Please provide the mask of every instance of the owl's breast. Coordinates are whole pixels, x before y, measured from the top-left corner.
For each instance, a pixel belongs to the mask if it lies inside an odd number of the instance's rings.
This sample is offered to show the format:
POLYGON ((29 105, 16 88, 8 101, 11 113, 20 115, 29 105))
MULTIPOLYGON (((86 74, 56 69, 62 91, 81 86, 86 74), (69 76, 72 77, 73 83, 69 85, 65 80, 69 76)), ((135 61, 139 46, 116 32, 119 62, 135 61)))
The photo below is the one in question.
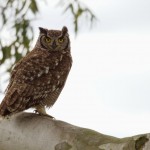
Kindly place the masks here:
MULTIPOLYGON (((48 107, 52 106, 55 102, 60 94, 64 86, 68 75, 70 70, 72 61, 71 58, 62 56, 63 57, 56 58, 58 59, 52 59, 56 61, 53 61, 53 65, 53 69, 50 69, 46 75, 47 76, 43 76, 43 91, 44 99, 40 102, 42 103, 48 107)), ((39 85, 40 87, 42 86, 40 85, 39 85)), ((41 81, 40 82, 41 84, 41 81)))
POLYGON ((53 57, 53 64, 54 66, 52 70, 49 70, 49 76, 51 76, 53 80, 56 80, 58 85, 60 84, 61 85, 64 83, 68 75, 72 65, 72 59, 69 55, 69 57, 64 55, 60 55, 60 56, 54 59, 53 57))
POLYGON ((51 57, 50 58, 50 65, 49 63, 50 67, 52 65, 54 69, 62 71, 66 71, 70 70, 70 69, 72 65, 72 59, 71 55, 68 55, 60 54, 58 55, 54 55, 51 57))

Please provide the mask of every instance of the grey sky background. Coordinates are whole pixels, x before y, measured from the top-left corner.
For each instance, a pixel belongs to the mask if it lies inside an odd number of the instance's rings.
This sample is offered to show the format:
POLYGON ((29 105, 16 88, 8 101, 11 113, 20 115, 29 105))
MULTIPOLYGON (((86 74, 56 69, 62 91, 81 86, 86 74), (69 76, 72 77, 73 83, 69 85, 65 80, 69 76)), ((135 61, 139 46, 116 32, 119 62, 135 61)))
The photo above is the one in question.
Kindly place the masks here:
MULTIPOLYGON (((98 0, 100 1, 92 0, 82 0, 86 5, 90 7, 99 19, 91 31, 87 26, 85 19, 80 21, 80 31, 76 39, 74 36, 73 29, 70 19, 72 19, 69 13, 62 15, 62 11, 59 6, 56 6, 57 1, 49 1, 47 6, 44 2, 40 2, 40 7, 41 13, 37 16, 38 20, 32 23, 36 32, 36 36, 38 36, 38 27, 40 26, 48 28, 54 28, 58 29, 65 25, 69 28, 71 40, 72 54, 74 63, 65 87, 57 102, 48 112, 57 118, 79 126, 90 128, 105 134, 108 134, 113 136, 122 137, 150 132, 150 121, 149 117, 150 111, 150 50, 150 0, 141 1, 143 0, 98 0)), ((33 44, 35 44, 36 38, 33 44)))

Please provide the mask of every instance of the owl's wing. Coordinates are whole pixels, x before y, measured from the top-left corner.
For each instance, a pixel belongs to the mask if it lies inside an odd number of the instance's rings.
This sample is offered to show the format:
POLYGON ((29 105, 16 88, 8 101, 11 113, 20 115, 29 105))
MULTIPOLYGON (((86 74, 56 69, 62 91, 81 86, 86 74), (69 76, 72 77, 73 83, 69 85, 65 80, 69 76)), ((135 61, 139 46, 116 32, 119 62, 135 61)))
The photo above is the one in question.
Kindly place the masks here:
POLYGON ((12 71, 11 70, 11 75, 9 83, 5 91, 5 94, 11 86, 13 82, 15 75, 16 74, 19 67, 20 67, 23 60, 23 59, 24 58, 20 59, 14 67, 12 71))
MULTIPOLYGON (((37 55, 33 55, 35 56, 27 57, 26 57, 19 62, 20 63, 17 63, 12 72, 11 76, 10 83, 8 86, 7 92, 2 104, 4 104, 8 107, 4 109, 6 109, 10 111, 11 112, 16 112, 21 111, 32 105, 35 105, 39 100, 44 98, 45 95, 46 97, 45 93, 42 93, 43 91, 52 89, 54 87, 49 86, 45 87, 45 80, 50 82, 51 78, 50 75, 47 75, 49 71, 53 69, 55 65, 55 63, 53 66, 53 62, 50 66, 51 61, 50 58, 47 62, 46 57, 37 55)), ((1 109, 2 109, 2 105, 0 108, 1 109)))

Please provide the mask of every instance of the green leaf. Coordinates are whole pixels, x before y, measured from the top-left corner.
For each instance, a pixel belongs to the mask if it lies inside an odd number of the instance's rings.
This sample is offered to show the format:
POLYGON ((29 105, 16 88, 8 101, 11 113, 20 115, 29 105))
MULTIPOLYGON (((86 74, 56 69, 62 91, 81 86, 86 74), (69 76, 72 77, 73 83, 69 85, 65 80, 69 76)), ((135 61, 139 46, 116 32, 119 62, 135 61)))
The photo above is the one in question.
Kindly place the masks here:
POLYGON ((3 57, 1 61, 1 64, 5 62, 5 60, 11 57, 11 46, 6 46, 1 48, 3 57))
POLYGON ((34 14, 35 14, 39 11, 38 10, 37 4, 35 0, 31 0, 30 6, 29 7, 33 13, 34 14))
POLYGON ((65 12, 70 9, 72 14, 75 15, 75 13, 74 8, 72 4, 70 4, 65 8, 64 12, 65 12))
POLYGON ((2 13, 0 14, 2 14, 3 26, 5 25, 7 21, 6 16, 3 10, 2 13))
POLYGON ((22 58, 22 54, 18 52, 18 47, 15 46, 15 62, 16 62, 22 58))

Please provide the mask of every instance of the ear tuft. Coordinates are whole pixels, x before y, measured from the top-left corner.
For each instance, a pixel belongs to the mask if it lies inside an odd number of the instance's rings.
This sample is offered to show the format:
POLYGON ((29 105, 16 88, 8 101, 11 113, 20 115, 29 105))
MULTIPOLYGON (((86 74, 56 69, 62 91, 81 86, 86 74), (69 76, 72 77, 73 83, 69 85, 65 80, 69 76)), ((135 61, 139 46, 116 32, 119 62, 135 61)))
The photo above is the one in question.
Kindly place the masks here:
POLYGON ((40 27, 39 26, 40 33, 48 34, 47 33, 48 30, 44 28, 40 27))
POLYGON ((65 25, 62 29, 62 34, 65 35, 68 31, 68 29, 65 25))

